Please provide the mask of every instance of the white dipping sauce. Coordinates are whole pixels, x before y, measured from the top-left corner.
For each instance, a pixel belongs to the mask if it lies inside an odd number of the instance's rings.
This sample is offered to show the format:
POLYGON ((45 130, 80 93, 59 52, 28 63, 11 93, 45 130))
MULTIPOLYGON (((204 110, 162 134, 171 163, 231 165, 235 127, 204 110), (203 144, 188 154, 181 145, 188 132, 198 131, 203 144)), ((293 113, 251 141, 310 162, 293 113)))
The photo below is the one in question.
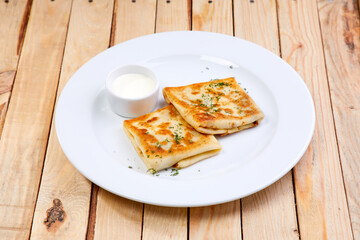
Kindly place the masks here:
POLYGON ((154 89, 155 87, 155 82, 149 77, 143 74, 133 73, 129 73, 131 74, 125 74, 121 75, 115 79, 112 83, 111 88, 113 92, 117 95, 121 97, 133 99, 138 98, 140 98, 150 94, 154 89))

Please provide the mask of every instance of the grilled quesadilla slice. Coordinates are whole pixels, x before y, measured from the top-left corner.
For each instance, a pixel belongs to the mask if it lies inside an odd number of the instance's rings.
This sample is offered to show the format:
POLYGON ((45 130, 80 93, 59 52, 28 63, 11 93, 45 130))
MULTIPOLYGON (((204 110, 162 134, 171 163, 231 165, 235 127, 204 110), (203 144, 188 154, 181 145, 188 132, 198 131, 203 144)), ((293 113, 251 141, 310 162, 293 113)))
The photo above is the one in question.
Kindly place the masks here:
POLYGON ((258 125, 260 121, 264 118, 264 114, 260 109, 234 78, 227 78, 208 82, 199 83, 178 87, 167 87, 163 89, 163 93, 165 100, 169 103, 173 104, 183 118, 193 127, 199 132, 207 134, 219 134, 224 135, 236 132, 253 127, 258 125))
POLYGON ((199 161, 217 154, 220 150, 221 146, 213 135, 206 135, 198 132, 186 122, 172 105, 168 106, 148 114, 129 120, 124 120, 124 130, 130 139, 136 150, 144 162, 148 169, 153 169, 157 171, 173 166, 179 168, 183 168, 191 165, 199 161))

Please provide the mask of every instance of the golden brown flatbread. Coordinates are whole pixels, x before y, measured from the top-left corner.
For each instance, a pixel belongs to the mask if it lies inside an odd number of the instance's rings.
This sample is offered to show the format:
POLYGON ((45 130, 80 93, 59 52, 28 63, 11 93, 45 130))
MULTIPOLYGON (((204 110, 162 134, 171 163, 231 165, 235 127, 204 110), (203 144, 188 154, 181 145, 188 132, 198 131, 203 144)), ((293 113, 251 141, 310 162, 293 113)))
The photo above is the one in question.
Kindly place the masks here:
POLYGON ((219 134, 224 135, 236 132, 256 126, 264 118, 264 114, 246 92, 238 84, 234 78, 228 78, 207 82, 199 83, 178 87, 167 87, 163 89, 163 93, 165 100, 169 103, 173 104, 183 118, 193 127, 199 132, 207 134, 219 134))
POLYGON ((134 119, 124 121, 124 129, 138 153, 148 168, 158 171, 173 166, 179 168, 183 168, 193 164, 199 161, 217 154, 220 150, 221 146, 213 135, 207 135, 199 133, 184 120, 171 104, 161 109, 134 119))

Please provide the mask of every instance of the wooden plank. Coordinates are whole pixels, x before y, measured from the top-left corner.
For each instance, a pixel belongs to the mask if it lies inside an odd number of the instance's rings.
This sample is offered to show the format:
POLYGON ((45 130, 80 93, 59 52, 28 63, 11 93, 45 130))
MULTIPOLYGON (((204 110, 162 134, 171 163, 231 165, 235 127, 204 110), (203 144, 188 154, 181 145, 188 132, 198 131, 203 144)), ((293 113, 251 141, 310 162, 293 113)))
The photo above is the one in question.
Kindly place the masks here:
MULTIPOLYGON (((141 237, 142 220, 143 212, 143 204, 128 200, 110 193, 102 189, 99 189, 97 201, 95 230, 94 235, 94 239, 140 239, 141 237)), ((136 1, 134 2, 130 0, 120 0, 116 2, 113 25, 112 43, 115 44, 137 37, 148 34, 154 33, 155 25, 156 0, 136 1)))
POLYGON ((116 9, 114 17, 113 28, 114 29, 113 36, 113 44, 118 44, 124 41, 135 38, 140 36, 154 33, 155 29, 156 0, 144 0, 140 1, 124 0, 117 0, 116 9))
POLYGON ((142 217, 143 204, 120 197, 119 197, 100 188, 98 195, 97 209, 95 229, 94 235, 94 239, 137 239, 141 239, 142 217))
POLYGON ((331 96, 337 136, 346 191, 354 238, 360 239, 360 177, 360 143, 359 139, 360 133, 359 125, 360 121, 360 53, 360 31, 359 6, 356 1, 329 1, 319 0, 318 4, 321 28, 323 41, 331 96))
POLYGON ((316 120, 316 127, 311 144, 300 161, 295 167, 294 172, 295 188, 300 234, 302 239, 324 239, 328 238, 341 239, 352 239, 351 229, 339 158, 336 140, 327 79, 324 60, 323 49, 316 1, 309 0, 297 1, 278 0, 278 8, 282 57, 300 73, 308 86, 315 102, 316 120))
MULTIPOLYGON (((89 216, 89 208, 91 193, 91 183, 76 170, 67 159, 61 149, 56 136, 55 125, 52 124, 48 147, 46 157, 39 193, 34 215, 31 236, 32 239, 85 239, 89 216), (62 203, 66 216, 63 221, 49 222, 45 225, 44 221, 48 218, 47 212, 53 205, 54 199, 59 199, 62 203)), ((72 6, 70 22, 66 41, 66 45, 59 83, 58 97, 71 75, 83 64, 92 57, 107 48, 109 44, 114 2, 113 0, 107 0, 105 1, 75 1, 72 6)), ((51 213, 49 217, 55 216, 51 213)))
MULTIPOLYGON (((188 212, 187 208, 168 208, 149 205, 145 205, 144 211, 143 230, 143 240, 154 239, 187 239, 187 232, 188 212)), ((156 28, 156 32, 180 30, 189 30, 190 28, 191 21, 188 14, 188 9, 192 9, 190 3, 187 1, 173 1, 169 2, 165 0, 158 0, 157 5, 156 28)))
POLYGON ((240 204, 239 200, 231 202, 207 207, 202 207, 190 208, 190 216, 189 233, 190 239, 241 239, 241 225, 240 208, 240 204))
MULTIPOLYGON (((292 176, 291 171, 281 179, 266 189, 241 200, 243 235, 244 239, 298 239, 298 232, 292 176)), ((278 55, 280 54, 279 47, 279 41, 277 21, 276 0, 258 0, 253 2, 240 0, 234 0, 234 24, 235 36, 254 42, 268 49, 278 55)))
POLYGON ((221 33, 233 35, 233 28, 232 5, 232 1, 230 0, 217 1, 199 0, 193 0, 192 13, 192 29, 200 31, 207 31, 221 33))
MULTIPOLYGON (((241 227, 240 204, 240 200, 236 200, 228 203, 208 207, 190 208, 189 225, 189 235, 190 239, 241 239, 241 227)), ((210 31, 233 35, 232 0, 217 1, 199 0, 194 0, 193 3, 192 24, 193 30, 210 31)))
POLYGON ((0 177, 1 194, 0 199, 0 236, 4 239, 23 239, 28 238, 43 165, 43 161, 48 137, 58 79, 63 53, 71 5, 71 0, 57 1, 44 1, 34 0, 18 69, 0 143, 0 177))
POLYGON ((157 4, 156 27, 156 32, 174 31, 187 30, 191 30, 191 2, 183 0, 179 1, 158 0, 157 4))
POLYGON ((17 69, 18 61, 22 47, 22 45, 26 30, 31 7, 31 1, 13 1, 6 3, 3 0, 0 4, 0 20, 1 24, 0 33, 1 38, 0 39, 0 138, 7 110, 10 94, 11 92, 15 74, 17 69))
POLYGON ((155 240, 160 239, 187 239, 187 217, 188 215, 187 208, 171 208, 155 206, 146 204, 144 209, 143 232, 143 239, 149 240, 151 239, 155 240))

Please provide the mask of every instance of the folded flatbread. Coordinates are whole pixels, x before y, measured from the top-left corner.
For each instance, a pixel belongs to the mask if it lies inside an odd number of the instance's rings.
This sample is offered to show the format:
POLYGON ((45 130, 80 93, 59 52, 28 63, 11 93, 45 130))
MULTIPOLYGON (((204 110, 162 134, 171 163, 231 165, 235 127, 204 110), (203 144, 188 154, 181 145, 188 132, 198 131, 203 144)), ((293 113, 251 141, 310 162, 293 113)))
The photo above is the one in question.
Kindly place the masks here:
POLYGON ((178 87, 167 87, 163 89, 163 93, 165 100, 169 103, 173 104, 182 117, 193 127, 199 132, 207 134, 219 134, 224 135, 236 132, 256 126, 264 118, 264 114, 246 92, 238 84, 234 78, 228 78, 207 82, 199 83, 178 87))
POLYGON ((177 168, 183 168, 191 165, 199 161, 217 154, 220 150, 221 146, 213 135, 207 135, 199 133, 184 120, 171 104, 161 109, 134 119, 124 121, 124 130, 130 139, 136 150, 144 162, 148 169, 153 169, 157 171, 173 166, 177 168))

